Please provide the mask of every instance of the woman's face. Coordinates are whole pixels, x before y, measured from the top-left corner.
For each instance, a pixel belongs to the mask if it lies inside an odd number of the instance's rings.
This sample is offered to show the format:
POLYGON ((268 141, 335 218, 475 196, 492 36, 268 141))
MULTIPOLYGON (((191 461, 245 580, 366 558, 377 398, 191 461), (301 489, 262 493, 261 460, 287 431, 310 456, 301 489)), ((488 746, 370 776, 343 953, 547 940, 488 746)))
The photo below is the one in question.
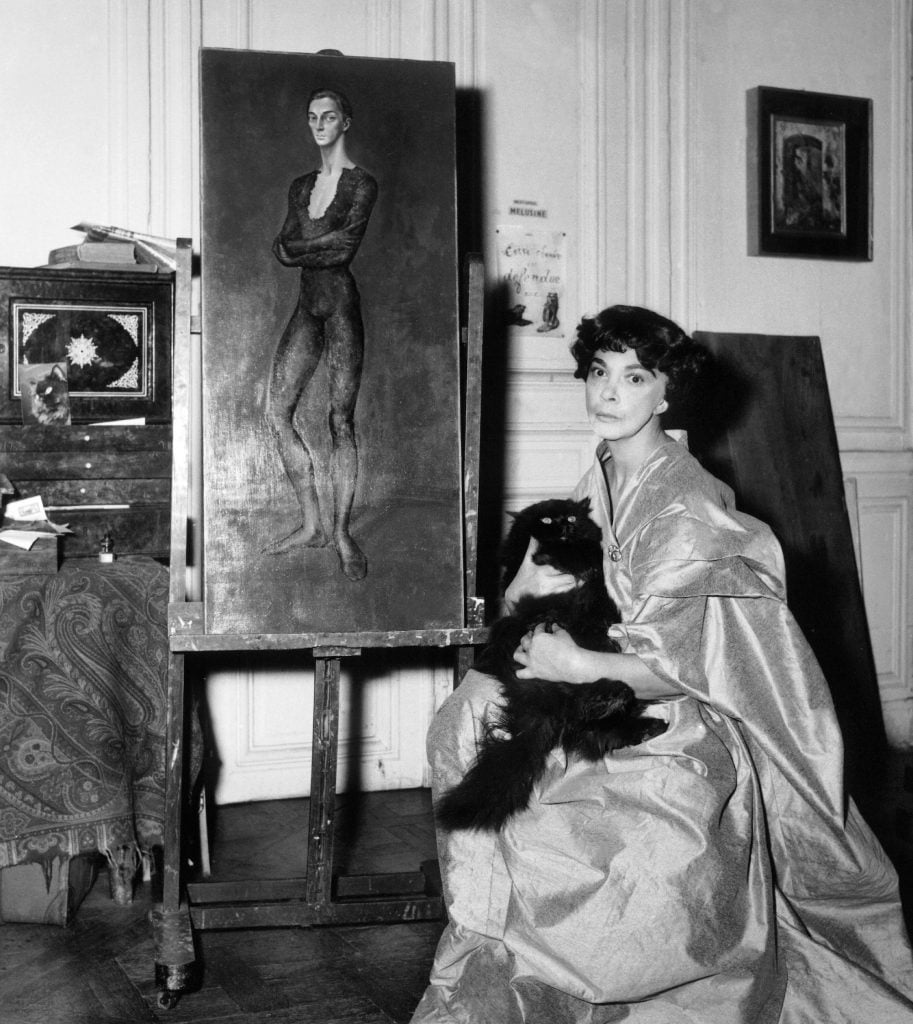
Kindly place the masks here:
POLYGON ((634 350, 627 350, 623 352, 600 351, 595 354, 585 382, 587 415, 592 429, 600 438, 610 441, 622 440, 639 434, 654 418, 666 408, 665 395, 668 378, 663 372, 646 370, 640 363, 634 350))
POLYGON ((332 145, 341 137, 348 128, 350 123, 349 119, 345 118, 340 108, 335 100, 329 97, 322 97, 313 100, 309 106, 308 115, 308 123, 315 141, 321 147, 332 145))

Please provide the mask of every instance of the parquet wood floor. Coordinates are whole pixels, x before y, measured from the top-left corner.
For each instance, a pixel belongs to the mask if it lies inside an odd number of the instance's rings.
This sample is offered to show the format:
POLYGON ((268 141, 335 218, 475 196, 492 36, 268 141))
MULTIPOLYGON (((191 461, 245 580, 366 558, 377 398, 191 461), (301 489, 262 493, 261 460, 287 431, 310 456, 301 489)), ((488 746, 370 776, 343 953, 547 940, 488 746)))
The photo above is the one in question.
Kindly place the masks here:
MULTIPOLYGON (((138 1022, 214 1024, 385 1024, 408 1021, 426 983, 442 922, 302 929, 267 929, 197 932, 205 973, 200 990, 183 995, 172 1010, 157 1006, 152 935, 147 915, 154 898, 149 885, 139 887, 133 905, 119 908, 109 898, 107 880, 103 871, 69 927, 22 924, 0 925, 0 1020, 5 1024, 124 1024, 138 1022)), ((416 870, 421 862, 436 857, 429 793, 424 789, 339 797, 336 869, 345 874, 416 870)), ((213 879, 298 877, 304 874, 308 800, 287 800, 219 808, 211 841, 213 879)))

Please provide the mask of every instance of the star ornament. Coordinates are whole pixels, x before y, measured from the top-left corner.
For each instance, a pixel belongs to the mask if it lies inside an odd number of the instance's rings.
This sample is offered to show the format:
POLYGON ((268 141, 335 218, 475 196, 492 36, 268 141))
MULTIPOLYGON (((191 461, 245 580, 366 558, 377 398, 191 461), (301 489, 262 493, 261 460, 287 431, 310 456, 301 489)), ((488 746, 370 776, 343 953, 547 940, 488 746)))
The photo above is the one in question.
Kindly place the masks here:
POLYGON ((73 365, 79 367, 89 366, 98 361, 97 349, 94 338, 81 335, 72 337, 67 347, 67 353, 68 361, 73 365))

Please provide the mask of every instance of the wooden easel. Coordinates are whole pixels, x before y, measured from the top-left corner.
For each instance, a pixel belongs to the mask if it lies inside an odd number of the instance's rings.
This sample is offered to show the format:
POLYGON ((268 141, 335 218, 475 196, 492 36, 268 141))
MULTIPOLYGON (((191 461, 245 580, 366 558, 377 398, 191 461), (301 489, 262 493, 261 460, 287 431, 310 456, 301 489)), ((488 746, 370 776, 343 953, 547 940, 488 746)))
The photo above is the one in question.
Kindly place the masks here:
POLYGON ((178 240, 174 372, 174 432, 175 470, 172 488, 172 544, 169 616, 169 707, 162 905, 152 912, 160 1006, 172 1006, 196 974, 192 929, 309 926, 397 922, 436 919, 443 913, 442 901, 421 871, 333 879, 333 861, 340 666, 341 658, 358 656, 366 647, 446 647, 455 649, 455 677, 457 681, 471 664, 474 645, 485 640, 480 601, 475 598, 482 335, 483 269, 480 257, 469 257, 467 271, 468 309, 463 338, 466 365, 464 467, 465 610, 463 628, 391 632, 220 635, 206 634, 203 603, 186 601, 187 525, 189 514, 191 324, 190 313, 190 241, 178 240), (182 888, 182 819, 186 802, 184 763, 185 710, 185 657, 195 653, 229 651, 311 651, 315 666, 313 742, 306 875, 302 878, 198 883, 182 888))

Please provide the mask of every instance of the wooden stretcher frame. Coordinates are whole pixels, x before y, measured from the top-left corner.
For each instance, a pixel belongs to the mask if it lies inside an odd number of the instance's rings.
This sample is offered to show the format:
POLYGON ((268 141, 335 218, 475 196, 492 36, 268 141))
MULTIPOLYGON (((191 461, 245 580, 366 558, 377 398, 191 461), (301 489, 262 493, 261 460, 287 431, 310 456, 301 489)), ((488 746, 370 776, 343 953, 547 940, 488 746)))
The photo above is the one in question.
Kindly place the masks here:
POLYGON ((191 241, 178 238, 175 301, 173 464, 169 614, 169 676, 162 904, 152 912, 159 1004, 172 1007, 182 992, 193 985, 198 971, 193 944, 193 928, 305 927, 440 919, 444 905, 431 877, 422 871, 334 879, 333 866, 340 661, 373 647, 433 647, 454 649, 455 683, 471 665, 474 647, 486 639, 482 602, 475 597, 476 573, 484 272, 481 257, 470 256, 466 263, 467 317, 461 340, 465 348, 465 375, 463 477, 464 559, 464 624, 462 628, 387 632, 273 634, 206 634, 202 601, 187 601, 188 523, 191 518, 191 241), (182 826, 187 800, 185 761, 186 707, 186 657, 230 650, 311 652, 315 663, 313 737, 306 875, 302 878, 197 883, 184 887, 182 879, 184 852, 182 826))

